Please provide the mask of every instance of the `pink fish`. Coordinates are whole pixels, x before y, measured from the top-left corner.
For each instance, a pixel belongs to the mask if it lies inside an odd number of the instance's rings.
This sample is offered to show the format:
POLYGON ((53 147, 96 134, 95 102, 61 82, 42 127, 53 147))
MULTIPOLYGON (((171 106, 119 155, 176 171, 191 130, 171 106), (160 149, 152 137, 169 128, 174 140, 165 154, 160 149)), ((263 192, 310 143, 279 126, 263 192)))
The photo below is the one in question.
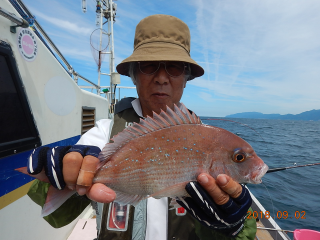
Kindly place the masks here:
MULTIPOLYGON (((195 114, 191 114, 182 103, 181 110, 176 105, 172 111, 169 107, 166 112, 162 111, 159 115, 154 113, 153 118, 149 117, 142 119, 139 124, 135 123, 113 137, 113 143, 107 143, 99 155, 101 161, 94 178, 93 183, 102 183, 115 191, 117 195, 115 202, 135 205, 143 199, 150 197, 160 198, 165 197, 173 198, 187 196, 185 189, 186 184, 191 181, 195 181, 200 173, 207 173, 215 178, 220 174, 224 173, 241 183, 260 183, 262 176, 267 172, 268 167, 257 155, 248 143, 236 135, 226 130, 216 127, 203 124, 195 114)), ((48 215, 60 206, 74 192, 66 190, 65 192, 52 190, 52 194, 48 194, 47 200, 42 212, 42 216, 48 215)), ((19 169, 26 174, 25 169, 19 169)))
POLYGON ((268 169, 267 165, 260 159, 248 143, 231 132, 217 127, 201 124, 200 120, 195 114, 191 114, 182 103, 182 112, 176 105, 173 112, 169 107, 166 112, 162 111, 159 115, 154 113, 153 118, 149 117, 128 127, 113 138, 114 143, 107 143, 98 157, 102 161, 93 181, 105 184, 117 193, 116 202, 123 204, 136 204, 141 200, 150 196, 157 198, 166 197, 179 197, 186 196, 185 185, 191 181, 196 181, 197 176, 201 173, 207 173, 216 178, 220 174, 225 173, 241 183, 260 183, 262 177, 268 169))

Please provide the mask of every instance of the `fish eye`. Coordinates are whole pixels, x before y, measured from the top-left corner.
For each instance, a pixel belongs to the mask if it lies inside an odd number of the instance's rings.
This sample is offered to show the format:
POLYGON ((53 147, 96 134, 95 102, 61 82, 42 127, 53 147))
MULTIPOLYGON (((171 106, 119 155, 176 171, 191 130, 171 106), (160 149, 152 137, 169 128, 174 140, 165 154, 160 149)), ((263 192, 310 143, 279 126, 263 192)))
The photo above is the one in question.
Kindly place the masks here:
POLYGON ((237 163, 238 163, 242 162, 246 160, 247 154, 238 150, 239 151, 236 151, 233 155, 233 161, 237 163))

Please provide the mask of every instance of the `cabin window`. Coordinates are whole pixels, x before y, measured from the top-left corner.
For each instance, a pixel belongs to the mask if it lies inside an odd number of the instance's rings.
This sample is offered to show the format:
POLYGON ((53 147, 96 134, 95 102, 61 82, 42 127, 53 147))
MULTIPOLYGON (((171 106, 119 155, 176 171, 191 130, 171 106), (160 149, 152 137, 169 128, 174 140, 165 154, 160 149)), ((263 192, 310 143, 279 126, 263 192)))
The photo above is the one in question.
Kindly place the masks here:
POLYGON ((32 149, 41 145, 41 141, 29 106, 27 98, 22 81, 18 72, 17 66, 10 46, 4 42, 0 42, 0 116, 0 158, 24 151, 32 149))
POLYGON ((91 107, 84 107, 83 105, 82 110, 82 130, 81 134, 83 134, 89 130, 93 127, 94 127, 95 121, 95 108, 91 107))

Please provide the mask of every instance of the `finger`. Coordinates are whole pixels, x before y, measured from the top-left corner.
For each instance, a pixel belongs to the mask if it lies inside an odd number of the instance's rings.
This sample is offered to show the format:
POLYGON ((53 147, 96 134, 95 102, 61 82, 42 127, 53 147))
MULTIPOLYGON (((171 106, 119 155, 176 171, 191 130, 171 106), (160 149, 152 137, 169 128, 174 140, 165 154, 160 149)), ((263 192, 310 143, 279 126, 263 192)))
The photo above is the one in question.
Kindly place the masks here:
POLYGON ((86 187, 90 187, 92 184, 92 180, 93 180, 96 169, 99 162, 99 159, 96 157, 89 155, 88 155, 84 157, 82 164, 77 181, 77 185, 85 186, 86 187))
POLYGON ((237 204, 241 205, 246 206, 246 205, 250 207, 252 202, 252 200, 249 190, 244 186, 240 186, 242 187, 242 191, 240 195, 236 198, 233 199, 237 204))
POLYGON ((237 182, 233 180, 230 176, 223 174, 219 174, 217 177, 216 182, 217 184, 220 188, 221 189, 233 198, 235 198, 239 197, 242 192, 242 186, 237 182))
POLYGON ((199 175, 197 179, 200 184, 207 192, 209 194, 216 204, 221 205, 227 203, 230 197, 229 196, 226 192, 222 191, 220 187, 217 184, 215 179, 208 174, 204 173, 203 173, 199 175))
POLYGON ((83 161, 83 157, 80 153, 76 152, 71 152, 67 154, 66 154, 64 158, 63 159, 63 172, 64 180, 66 184, 69 189, 74 190, 76 189, 76 185, 80 169, 83 161))
POLYGON ((115 200, 116 196, 115 192, 103 184, 99 183, 94 183, 91 188, 88 188, 88 190, 87 197, 92 200, 97 202, 104 203, 109 203, 115 200))

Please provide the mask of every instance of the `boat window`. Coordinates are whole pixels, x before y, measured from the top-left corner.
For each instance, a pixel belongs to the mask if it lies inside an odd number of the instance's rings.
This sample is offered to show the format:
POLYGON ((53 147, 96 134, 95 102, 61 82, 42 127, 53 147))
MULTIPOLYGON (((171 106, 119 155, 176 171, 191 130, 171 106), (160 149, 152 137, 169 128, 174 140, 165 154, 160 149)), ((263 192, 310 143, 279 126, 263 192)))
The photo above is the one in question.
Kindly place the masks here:
POLYGON ((16 63, 10 46, 4 42, 0 42, 0 116, 0 158, 24 151, 29 150, 41 145, 41 143, 37 129, 35 125, 27 99, 21 79, 17 69, 16 63))

